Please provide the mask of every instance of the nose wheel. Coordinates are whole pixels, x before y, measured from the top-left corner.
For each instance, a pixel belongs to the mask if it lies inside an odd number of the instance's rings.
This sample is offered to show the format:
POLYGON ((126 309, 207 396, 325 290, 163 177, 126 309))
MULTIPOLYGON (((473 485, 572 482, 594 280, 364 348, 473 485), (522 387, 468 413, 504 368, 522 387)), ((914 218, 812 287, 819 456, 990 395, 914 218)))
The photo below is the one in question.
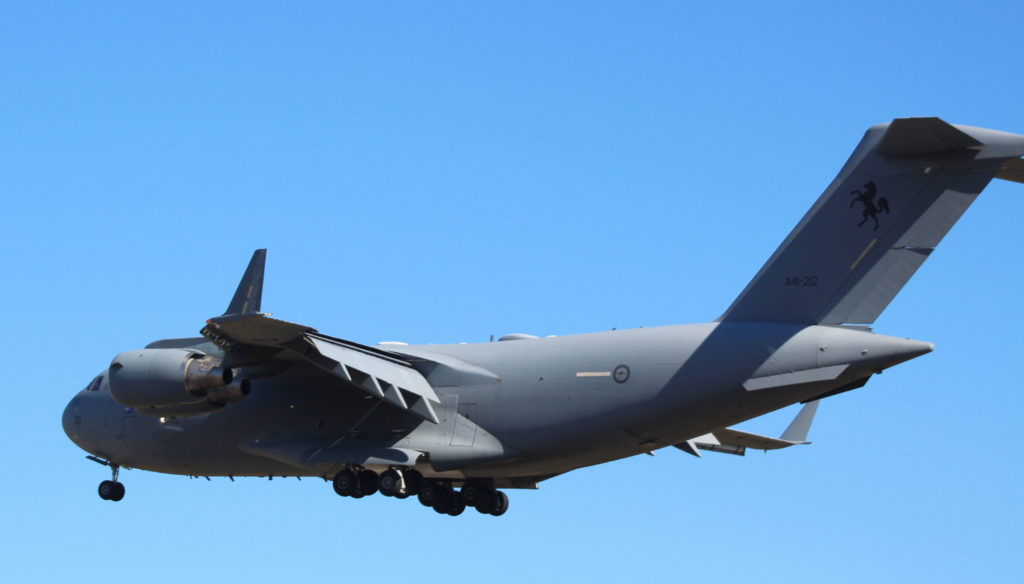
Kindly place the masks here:
POLYGON ((122 500, 125 494, 125 488, 123 484, 117 481, 120 467, 112 463, 106 462, 112 468, 112 480, 105 480, 100 483, 98 489, 98 494, 102 500, 118 501, 122 500))
POLYGON ((125 488, 123 484, 119 482, 106 480, 101 482, 98 488, 99 497, 105 500, 115 501, 120 501, 124 496, 125 492, 125 488))

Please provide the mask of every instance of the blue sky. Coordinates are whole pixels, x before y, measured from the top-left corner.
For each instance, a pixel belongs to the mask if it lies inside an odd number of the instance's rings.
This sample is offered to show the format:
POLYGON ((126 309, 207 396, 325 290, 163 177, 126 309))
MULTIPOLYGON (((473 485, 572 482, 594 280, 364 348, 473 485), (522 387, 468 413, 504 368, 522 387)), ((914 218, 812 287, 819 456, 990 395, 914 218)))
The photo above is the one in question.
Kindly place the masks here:
MULTIPOLYGON (((897 117, 937 115, 951 122, 1024 133, 1019 3, 861 2, 843 7, 784 3, 383 3, 376 5, 240 3, 10 3, 0 6, 0 187, 6 211, 0 218, 7 392, 0 556, 9 578, 87 582, 339 578, 474 579, 492 581, 613 580, 814 582, 1020 580, 1023 507, 1017 425, 1024 411, 1019 382, 1024 186, 992 184, 878 321, 876 331, 935 342, 936 352, 875 377, 866 388, 823 401, 807 447, 743 458, 664 451, 558 476, 534 492, 514 492, 507 516, 443 518, 411 501, 340 499, 320 480, 195 480, 136 471, 122 473, 129 495, 116 506, 98 499, 94 487, 107 475, 64 436, 58 420, 65 403, 118 353, 158 338, 192 335, 226 305, 253 248, 269 247, 264 310, 354 341, 473 342, 513 331, 544 335, 711 320, 719 315, 829 183, 868 126, 897 117)), ((795 412, 787 410, 743 425, 752 431, 777 434, 795 412)))

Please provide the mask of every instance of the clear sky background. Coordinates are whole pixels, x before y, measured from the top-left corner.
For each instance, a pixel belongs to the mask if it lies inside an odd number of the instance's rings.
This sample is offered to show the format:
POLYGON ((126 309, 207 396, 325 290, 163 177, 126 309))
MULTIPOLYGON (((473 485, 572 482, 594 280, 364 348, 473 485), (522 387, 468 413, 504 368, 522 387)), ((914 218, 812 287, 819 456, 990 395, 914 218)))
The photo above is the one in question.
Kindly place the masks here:
MULTIPOLYGON (((110 475, 64 437, 59 418, 66 402, 119 353, 155 339, 196 334, 206 318, 223 312, 253 248, 269 247, 263 309, 356 342, 476 342, 512 331, 544 335, 713 320, 721 313, 825 188, 869 126, 903 116, 939 116, 948 121, 1024 134, 1021 3, 861 2, 840 6, 805 3, 375 3, 4 3, 0 8, 0 228, 5 384, 0 562, 6 579, 75 582, 281 580, 792 582, 1019 581, 1022 575, 1021 330, 1024 185, 992 184, 879 320, 876 331, 935 342, 936 352, 875 377, 864 389, 823 400, 807 447, 736 457, 708 453, 700 460, 673 449, 573 472, 512 495, 505 517, 441 516, 411 500, 338 498, 322 480, 192 480, 135 470, 122 473, 128 496, 117 505, 98 499, 95 486, 110 475)), ((776 436, 796 411, 791 408, 742 426, 776 436)))

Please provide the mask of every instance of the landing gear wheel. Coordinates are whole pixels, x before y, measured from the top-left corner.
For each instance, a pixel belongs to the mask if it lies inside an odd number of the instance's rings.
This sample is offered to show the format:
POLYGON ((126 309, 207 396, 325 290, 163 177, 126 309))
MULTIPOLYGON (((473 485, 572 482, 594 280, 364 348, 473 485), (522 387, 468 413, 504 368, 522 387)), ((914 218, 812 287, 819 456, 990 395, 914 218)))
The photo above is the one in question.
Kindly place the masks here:
POLYGON ((356 475, 351 470, 345 469, 338 472, 333 479, 333 486, 336 493, 341 496, 352 497, 358 490, 358 481, 356 475))
POLYGON ((493 516, 501 516, 508 510, 509 502, 507 495, 500 491, 495 491, 496 501, 495 505, 489 513, 493 516))
POLYGON ((474 506, 477 499, 482 491, 487 490, 478 483, 474 481, 469 481, 462 486, 461 490, 461 494, 464 499, 466 505, 474 506))
POLYGON ((124 485, 118 482, 106 480, 101 482, 98 488, 98 494, 102 500, 120 501, 124 497, 125 491, 124 485))
POLYGON ((374 495, 378 490, 378 477, 377 473, 371 470, 364 470, 358 473, 359 492, 364 496, 374 495))
POLYGON ((379 490, 382 495, 390 497, 395 497, 399 495, 402 489, 402 477, 395 469, 390 469, 380 474, 378 481, 379 490))
POLYGON ((461 493, 453 491, 449 493, 449 504, 445 512, 451 516, 457 516, 463 513, 467 506, 464 498, 461 493))
POLYGON ((421 504, 425 506, 432 507, 440 500, 444 499, 444 490, 442 486, 435 481, 426 481, 421 486, 418 493, 418 498, 421 504))
POLYGON ((414 469, 409 469, 402 471, 402 473, 405 486, 404 490, 407 495, 418 495, 425 481, 425 480, 422 474, 414 469))
POLYGON ((453 498, 454 493, 451 491, 442 487, 439 492, 439 496, 433 504, 432 507, 438 514, 447 514, 454 503, 453 498))
POLYGON ((110 500, 115 492, 114 485, 113 481, 104 480, 99 484, 98 491, 99 497, 104 500, 110 500))
POLYGON ((474 506, 479 513, 484 514, 491 514, 497 503, 498 499, 495 491, 487 490, 482 490, 476 495, 474 506))

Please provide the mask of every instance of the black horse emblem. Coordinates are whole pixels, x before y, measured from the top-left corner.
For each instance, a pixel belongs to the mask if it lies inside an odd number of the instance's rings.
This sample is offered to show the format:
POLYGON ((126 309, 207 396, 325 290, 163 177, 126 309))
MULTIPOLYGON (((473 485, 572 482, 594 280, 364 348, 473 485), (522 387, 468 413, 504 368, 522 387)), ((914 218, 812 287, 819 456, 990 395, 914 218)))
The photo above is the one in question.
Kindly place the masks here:
POLYGON ((876 184, 872 181, 870 181, 864 185, 863 191, 859 190, 855 190, 850 193, 856 196, 851 202, 850 207, 852 208, 856 202, 861 202, 863 205, 863 219, 858 225, 860 228, 869 218, 874 220, 874 230, 878 230, 879 224, 877 215, 880 211, 884 211, 887 215, 890 211, 887 199, 883 197, 878 198, 876 205, 875 197, 877 192, 876 184))

